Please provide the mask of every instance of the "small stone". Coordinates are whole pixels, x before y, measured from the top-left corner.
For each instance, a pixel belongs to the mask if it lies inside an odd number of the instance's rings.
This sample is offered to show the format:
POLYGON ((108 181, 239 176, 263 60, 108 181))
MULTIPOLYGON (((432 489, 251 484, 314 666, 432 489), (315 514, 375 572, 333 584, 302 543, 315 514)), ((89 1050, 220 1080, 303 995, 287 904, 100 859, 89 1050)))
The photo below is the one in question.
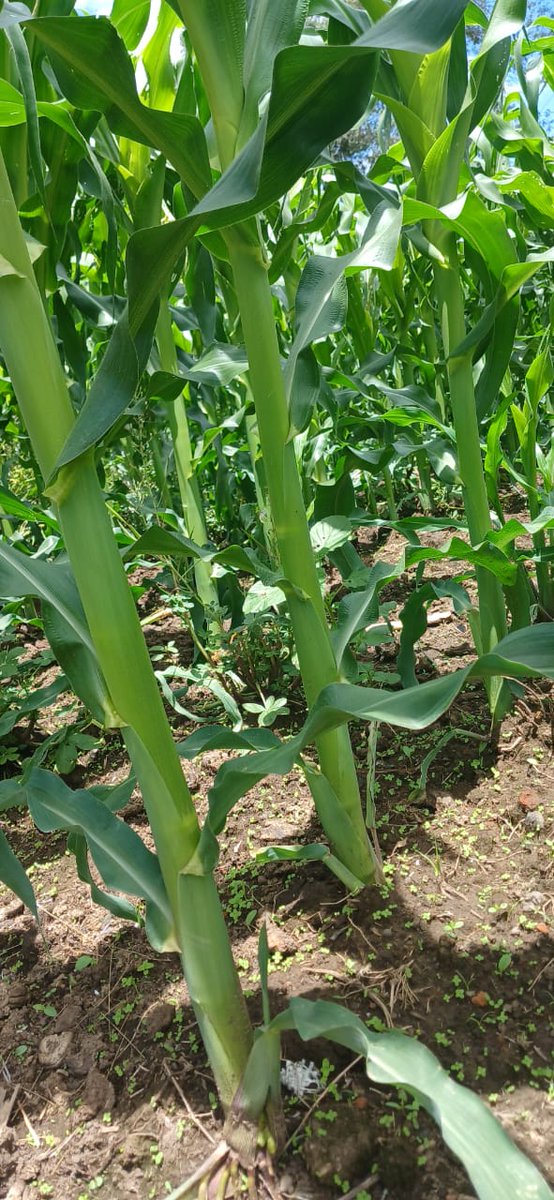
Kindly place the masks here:
POLYGON ((532 789, 525 789, 519 794, 518 801, 519 806, 527 812, 537 809, 541 803, 541 799, 536 791, 532 789))
POLYGON ((85 1087, 83 1101, 83 1109, 89 1119, 100 1113, 111 1112, 115 1103, 115 1092, 110 1080, 94 1066, 88 1073, 85 1087))
POLYGON ((281 1176, 279 1183, 279 1192, 285 1194, 294 1195, 294 1181, 291 1175, 286 1173, 281 1176))
POLYGON ((86 1077, 94 1064, 95 1056, 94 1051, 81 1050, 78 1053, 68 1056, 66 1062, 67 1069, 74 1077, 86 1077))
POLYGON ((266 917, 265 922, 268 941, 268 946, 270 953, 280 952, 282 954, 290 954, 295 952, 296 948, 296 944, 290 933, 278 925, 270 918, 266 917))
POLYGON ((284 820, 266 824, 265 828, 260 831, 261 840, 277 843, 287 843, 296 839, 298 835, 298 827, 292 822, 288 822, 284 820))
POLYGON ((524 912, 533 912, 542 909, 545 901, 545 894, 539 891, 535 891, 530 893, 522 899, 521 906, 521 910, 524 912))
POLYGON ((49 1034, 42 1038, 39 1044, 38 1051, 38 1059, 40 1064, 45 1067, 50 1069, 54 1069, 60 1066, 64 1060, 66 1056, 73 1039, 73 1033, 68 1031, 57 1034, 49 1034))
POLYGON ((525 817, 524 824, 527 831, 540 832, 544 826, 544 817, 542 813, 537 811, 529 811, 525 817))
POLYGON ((141 1023, 146 1033, 152 1037, 159 1033, 164 1031, 170 1027, 175 1015, 175 1006, 168 1002, 160 1002, 152 1005, 143 1016, 141 1023))
POLYGON ((8 1006, 12 1009, 17 1009, 25 1006, 28 999, 27 987, 23 981, 16 980, 7 991, 7 1000, 8 1006))
POLYGON ((69 1003, 58 1015, 54 1025, 54 1032, 60 1033, 72 1030, 78 1025, 82 1018, 83 1014, 82 1007, 76 1003, 69 1003))

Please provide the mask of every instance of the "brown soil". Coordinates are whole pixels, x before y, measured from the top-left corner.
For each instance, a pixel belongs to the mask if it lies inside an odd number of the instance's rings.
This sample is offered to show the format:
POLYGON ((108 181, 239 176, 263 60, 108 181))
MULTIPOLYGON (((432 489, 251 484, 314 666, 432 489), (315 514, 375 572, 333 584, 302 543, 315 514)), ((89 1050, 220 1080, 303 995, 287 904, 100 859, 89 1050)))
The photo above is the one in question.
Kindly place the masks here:
MULTIPOLYGON (((544 687, 530 686, 504 723, 496 744, 457 736, 443 746, 429 771, 427 793, 415 792, 422 760, 450 727, 488 736, 487 707, 482 689, 476 686, 465 691, 446 719, 419 736, 381 727, 376 774, 379 835, 387 868, 387 887, 350 898, 322 866, 256 865, 251 852, 274 843, 320 839, 310 798, 299 773, 261 783, 234 809, 221 842, 220 885, 237 961, 254 1020, 261 1016, 256 944, 263 920, 268 925, 273 1012, 283 1007, 291 995, 341 1000, 365 1020, 415 1033, 454 1075, 487 1099, 514 1139, 554 1179, 554 1145, 548 1123, 552 1099, 552 847, 554 843, 553 751, 550 697, 544 687)), ((176 955, 155 956, 141 931, 94 906, 78 878, 63 836, 41 835, 23 812, 14 811, 4 820, 8 839, 31 873, 40 907, 40 928, 6 890, 0 891, 1 992, 0 997, 0 1197, 22 1200, 51 1196, 63 1200, 159 1200, 197 1167, 220 1136, 220 1112, 176 955)), ((288 1035, 283 1057, 323 1063, 326 1089, 320 1096, 284 1097, 289 1144, 277 1165, 277 1189, 300 1200, 323 1200, 357 1187, 374 1200, 459 1200, 474 1194, 462 1170, 445 1150, 435 1125, 395 1092, 369 1084, 353 1056, 324 1042, 306 1046, 288 1035)), ((419 646, 420 671, 456 669, 472 651, 467 625, 454 615, 430 627, 419 646)), ((79 766, 72 783, 117 782, 128 771, 117 737, 112 735, 79 766)), ((225 756, 213 753, 184 768, 203 812, 212 777, 225 756)), ((124 813, 147 842, 150 838, 137 796, 124 813)), ((364 728, 354 732, 361 773, 368 753, 364 728)), ((174 620, 168 628, 157 625, 152 641, 175 640, 174 620)), ((384 556, 393 562, 397 548, 390 541, 384 556)))

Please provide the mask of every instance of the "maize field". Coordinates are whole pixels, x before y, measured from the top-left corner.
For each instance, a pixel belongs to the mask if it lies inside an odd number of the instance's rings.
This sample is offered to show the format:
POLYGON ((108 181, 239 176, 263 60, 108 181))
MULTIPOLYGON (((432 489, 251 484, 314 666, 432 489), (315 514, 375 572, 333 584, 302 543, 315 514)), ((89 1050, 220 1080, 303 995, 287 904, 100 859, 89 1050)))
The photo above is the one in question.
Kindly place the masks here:
POLYGON ((180 1200, 326 1200, 548 1200, 552 1193, 554 732, 554 477, 553 422, 554 6, 548 0, 40 0, 0 0, 0 1193, 7 1200, 180 1200))

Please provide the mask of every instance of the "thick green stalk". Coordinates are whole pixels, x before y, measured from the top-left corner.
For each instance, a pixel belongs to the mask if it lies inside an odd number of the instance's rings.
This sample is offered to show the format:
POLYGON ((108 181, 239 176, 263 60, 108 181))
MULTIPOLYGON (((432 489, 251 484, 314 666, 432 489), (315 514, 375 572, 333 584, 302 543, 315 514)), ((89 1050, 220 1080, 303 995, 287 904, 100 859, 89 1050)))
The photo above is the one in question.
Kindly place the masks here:
MULTIPOLYGON (((272 294, 256 221, 251 221, 228 229, 225 233, 249 364, 249 384, 253 395, 274 532, 283 573, 290 586, 287 599, 307 702, 312 705, 323 688, 339 678, 314 559, 294 445, 289 439, 289 416, 274 317, 272 294)), ((320 736, 317 742, 320 766, 338 801, 338 809, 328 803, 317 806, 321 822, 337 856, 361 882, 373 882, 379 869, 365 827, 356 769, 346 726, 320 736)), ((242 80, 236 52, 233 58, 209 0, 199 6, 195 0, 180 0, 180 9, 196 55, 212 115, 221 165, 224 170, 233 160, 242 107, 242 80)), ((227 9, 229 19, 240 19, 240 3, 227 9)))
MULTIPOLYGON (((200 833, 196 814, 165 713, 90 452, 60 471, 50 492, 57 506, 60 524, 99 663, 110 694, 112 723, 121 722, 143 795, 175 923, 185 975, 224 1105, 228 1108, 243 1075, 251 1044, 250 1028, 214 881, 194 859, 200 833), (218 985, 214 992, 214 962, 218 967, 218 985), (190 896, 202 898, 195 907, 190 896)), ((74 420, 62 367, 35 279, 4 165, 0 154, 0 257, 13 268, 0 276, 0 345, 43 478, 49 479, 74 420)))
MULTIPOLYGON (((475 546, 484 540, 488 532, 492 529, 483 463, 475 399, 472 363, 468 356, 449 358, 451 351, 462 342, 466 335, 463 292, 459 272, 454 234, 447 234, 441 229, 434 235, 448 265, 435 267, 435 286, 439 309, 448 374, 451 402, 464 504, 471 544, 475 546)), ((506 633, 506 611, 501 584, 494 575, 485 568, 477 568, 477 580, 479 599, 481 647, 483 653, 490 652, 506 633)))
MULTIPOLYGON (((273 525, 283 574, 291 585, 288 600, 301 673, 308 703, 312 705, 322 688, 339 678, 328 627, 313 553, 293 441, 288 440, 289 416, 276 333, 271 289, 256 226, 229 229, 226 235, 248 357, 250 385, 254 399, 273 525)), ((347 729, 343 728, 322 735, 317 743, 321 767, 350 822, 350 836, 344 836, 333 821, 321 820, 337 854, 358 878, 367 883, 375 877, 375 864, 363 818, 357 777, 347 729)))
POLYGON ((236 974, 229 937, 218 893, 212 875, 183 873, 179 876, 180 926, 183 970, 208 1057, 216 1078, 219 1095, 224 1108, 228 1111, 241 1082, 252 1043, 252 1032, 249 1018, 236 974))

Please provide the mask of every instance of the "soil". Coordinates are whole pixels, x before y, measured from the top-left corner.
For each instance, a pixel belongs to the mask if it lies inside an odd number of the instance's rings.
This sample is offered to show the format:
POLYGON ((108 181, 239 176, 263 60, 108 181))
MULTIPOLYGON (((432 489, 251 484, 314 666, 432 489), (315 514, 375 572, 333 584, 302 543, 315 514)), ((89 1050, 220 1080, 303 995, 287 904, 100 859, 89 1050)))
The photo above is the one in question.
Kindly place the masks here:
MULTIPOLYGON (((222 839, 218 879, 239 969, 254 1021, 262 1016, 256 946, 263 921, 269 936, 271 1001, 275 1013, 294 995, 338 1000, 378 1029, 392 1026, 420 1037, 455 1078, 480 1093, 516 1141, 553 1182, 552 1067, 554 771, 551 696, 535 683, 518 699, 495 740, 490 738, 486 697, 479 684, 465 690, 446 718, 420 735, 380 727, 375 777, 378 833, 386 868, 386 885, 352 898, 322 865, 256 864, 252 853, 275 843, 321 839, 310 797, 300 774, 264 780, 234 808, 222 839), (417 788, 421 764, 434 748, 426 789, 417 788), (448 730, 459 731, 446 743, 439 741, 448 730)), ((11 810, 3 824, 11 845, 29 870, 39 902, 40 926, 6 890, 0 890, 0 1056, 0 1198, 24 1200, 50 1196, 64 1200, 161 1200, 202 1162, 220 1136, 221 1115, 176 955, 155 956, 140 929, 94 906, 61 836, 40 834, 23 810, 11 810)), ((320 1041, 306 1046, 289 1034, 283 1044, 283 1059, 313 1061, 321 1073, 321 1089, 299 1098, 285 1091, 287 1147, 277 1162, 275 1190, 299 1200, 326 1200, 350 1192, 377 1200, 461 1200, 474 1194, 461 1166, 447 1152, 435 1124, 406 1097, 370 1083, 351 1053, 320 1041)), ((472 654, 468 625, 442 600, 431 605, 436 618, 418 645, 418 676, 455 669, 472 654)), ((117 735, 111 734, 81 760, 69 782, 76 786, 122 781, 128 770, 117 735)), ((223 754, 211 753, 184 767, 201 812, 223 754)), ((173 640, 186 662, 191 646, 173 617, 149 630, 153 645, 173 640)), ((151 845, 139 796, 134 794, 123 815, 151 845)), ((353 731, 362 787, 367 759, 367 732, 361 727, 353 731)), ((393 668, 395 647, 374 651, 378 664, 393 668)), ((399 548, 393 534, 378 553, 393 562, 399 548)), ((396 583, 384 599, 403 599, 396 583)), ((180 722, 175 730, 182 739, 192 727, 180 722)), ((444 565, 432 563, 428 575, 439 577, 444 565)))

